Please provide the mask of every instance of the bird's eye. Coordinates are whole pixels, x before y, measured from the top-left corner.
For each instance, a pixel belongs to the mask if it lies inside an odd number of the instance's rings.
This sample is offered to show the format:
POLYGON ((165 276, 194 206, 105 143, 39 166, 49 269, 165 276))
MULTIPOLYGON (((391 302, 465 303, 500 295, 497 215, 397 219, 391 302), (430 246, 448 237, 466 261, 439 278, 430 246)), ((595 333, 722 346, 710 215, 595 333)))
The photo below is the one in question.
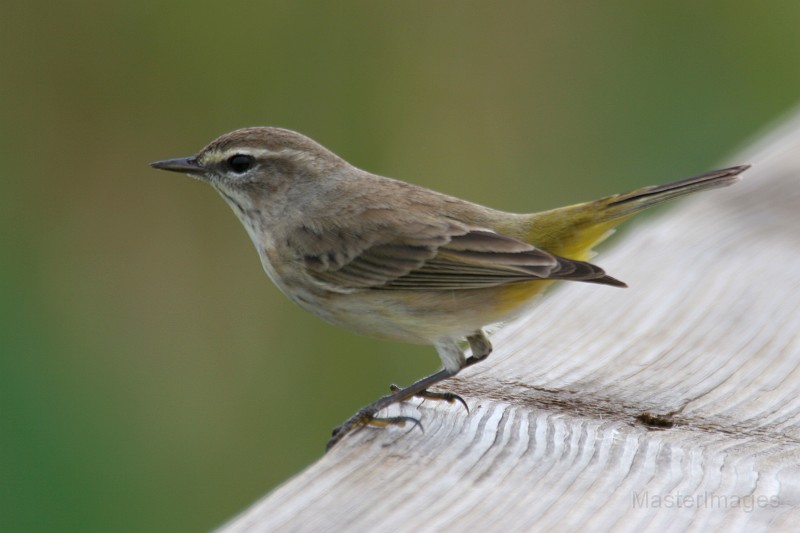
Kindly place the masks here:
POLYGON ((238 154, 234 155, 228 159, 228 164, 230 168, 234 173, 238 174, 242 174, 252 168, 255 162, 255 158, 252 155, 238 154))

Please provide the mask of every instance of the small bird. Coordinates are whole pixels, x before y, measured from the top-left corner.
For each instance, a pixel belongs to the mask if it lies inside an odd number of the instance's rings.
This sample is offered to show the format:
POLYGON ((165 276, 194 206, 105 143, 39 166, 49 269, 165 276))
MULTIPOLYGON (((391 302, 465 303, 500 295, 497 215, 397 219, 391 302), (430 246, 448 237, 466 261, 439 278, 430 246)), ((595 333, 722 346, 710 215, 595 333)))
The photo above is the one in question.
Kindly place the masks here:
POLYGON ((409 417, 377 417, 380 410, 415 396, 453 401, 462 399, 454 394, 429 392, 431 386, 486 358, 493 348, 483 328, 512 319, 525 312, 548 286, 558 280, 579 281, 618 287, 627 286, 590 262, 593 247, 612 234, 613 228, 644 209, 681 196, 734 183, 749 165, 730 167, 659 186, 651 186, 589 202, 531 214, 514 214, 496 210, 408 183, 362 171, 301 133, 273 127, 255 127, 236 130, 217 138, 193 156, 150 163, 157 169, 180 172, 209 183, 228 203, 252 239, 267 275, 289 299, 327 322, 373 337, 435 346, 444 368, 404 388, 393 387, 391 393, 364 407, 333 431, 328 450, 352 430, 368 425, 420 423, 409 417), (470 346, 469 357, 461 347, 463 340, 470 346))

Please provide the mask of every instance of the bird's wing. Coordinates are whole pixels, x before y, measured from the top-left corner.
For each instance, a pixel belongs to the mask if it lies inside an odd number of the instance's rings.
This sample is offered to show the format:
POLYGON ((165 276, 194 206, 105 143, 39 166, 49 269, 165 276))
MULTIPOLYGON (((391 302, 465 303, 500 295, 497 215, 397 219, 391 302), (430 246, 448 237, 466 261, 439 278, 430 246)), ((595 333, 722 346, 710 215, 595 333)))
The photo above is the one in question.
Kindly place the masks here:
POLYGON ((531 245, 487 229, 470 227, 460 222, 444 218, 406 221, 401 231, 379 226, 370 232, 353 233, 341 228, 323 233, 311 232, 311 237, 305 240, 300 259, 310 276, 330 289, 346 292, 356 289, 433 290, 476 289, 535 280, 559 279, 587 281, 624 286, 595 265, 556 256, 531 245))

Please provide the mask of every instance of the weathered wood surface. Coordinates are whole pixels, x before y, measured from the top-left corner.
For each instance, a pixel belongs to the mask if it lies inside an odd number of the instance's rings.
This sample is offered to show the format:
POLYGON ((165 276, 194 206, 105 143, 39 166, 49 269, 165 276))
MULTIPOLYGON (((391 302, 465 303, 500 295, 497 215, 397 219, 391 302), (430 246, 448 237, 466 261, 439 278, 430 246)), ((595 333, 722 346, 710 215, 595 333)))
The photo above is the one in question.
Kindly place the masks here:
MULTIPOLYGON (((632 229, 596 260, 613 275, 629 283, 627 290, 580 284, 564 284, 529 315, 493 335, 495 351, 486 362, 467 370, 446 385, 465 397, 472 411, 438 402, 412 402, 391 412, 420 417, 426 430, 368 428, 346 438, 336 448, 224 526, 221 531, 452 531, 686 530, 800 530, 800 114, 754 148, 729 162, 755 165, 736 186, 699 195, 632 229)), ((648 182, 670 177, 654 175, 648 182)))

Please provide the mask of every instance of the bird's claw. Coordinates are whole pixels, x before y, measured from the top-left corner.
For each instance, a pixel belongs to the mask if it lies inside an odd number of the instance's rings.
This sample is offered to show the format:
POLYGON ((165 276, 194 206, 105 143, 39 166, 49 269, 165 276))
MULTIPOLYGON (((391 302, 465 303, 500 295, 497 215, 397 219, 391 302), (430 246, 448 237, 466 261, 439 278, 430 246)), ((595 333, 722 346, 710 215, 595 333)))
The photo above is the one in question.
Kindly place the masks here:
MULTIPOLYGON (((424 390, 414 395, 424 400, 428 399, 436 401, 443 401, 450 403, 460 402, 469 414, 469 408, 465 400, 460 395, 449 392, 433 392, 426 390, 424 390)), ((402 389, 396 385, 392 384, 389 389, 393 392, 397 392, 402 389)))
POLYGON ((350 433, 358 431, 367 426, 379 427, 382 428, 394 425, 400 427, 404 427, 406 423, 410 423, 417 427, 424 432, 424 428, 419 420, 415 418, 407 416, 381 417, 376 417, 374 409, 365 408, 354 415, 332 431, 332 435, 326 446, 326 451, 329 450, 345 436, 350 433))

